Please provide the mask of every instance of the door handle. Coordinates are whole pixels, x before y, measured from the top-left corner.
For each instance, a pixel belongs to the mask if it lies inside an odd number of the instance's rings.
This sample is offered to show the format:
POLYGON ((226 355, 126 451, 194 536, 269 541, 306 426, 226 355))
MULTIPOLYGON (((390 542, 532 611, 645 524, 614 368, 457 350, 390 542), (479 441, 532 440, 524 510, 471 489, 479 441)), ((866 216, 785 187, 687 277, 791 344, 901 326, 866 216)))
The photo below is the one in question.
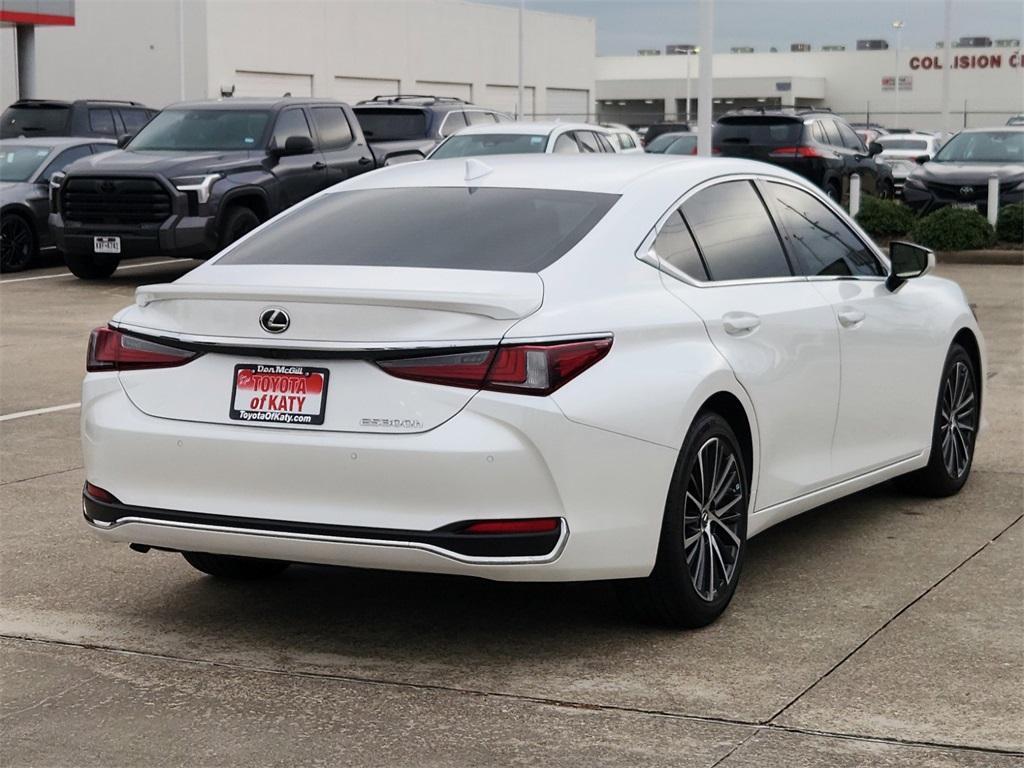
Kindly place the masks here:
POLYGON ((372 160, 367 157, 360 157, 357 163, 361 166, 365 166, 371 164, 372 160))
POLYGON ((316 170, 321 170, 327 167, 326 163, 320 161, 316 161, 311 167, 316 170))
POLYGON ((723 327, 727 334, 734 335, 742 335, 750 333, 756 330, 761 325, 761 319, 755 315, 744 312, 730 312, 723 316, 723 327))
POLYGON ((867 317, 863 311, 848 308, 838 311, 838 317, 840 324, 844 327, 853 327, 859 324, 867 317))

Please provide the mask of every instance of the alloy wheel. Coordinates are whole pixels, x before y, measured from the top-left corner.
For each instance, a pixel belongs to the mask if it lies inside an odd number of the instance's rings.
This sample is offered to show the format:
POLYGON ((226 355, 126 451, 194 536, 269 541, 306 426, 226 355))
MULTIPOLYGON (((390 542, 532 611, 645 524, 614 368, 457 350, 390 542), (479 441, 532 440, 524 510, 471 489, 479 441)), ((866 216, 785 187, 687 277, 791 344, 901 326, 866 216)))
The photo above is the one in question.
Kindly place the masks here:
POLYGON ((16 216, 7 216, 0 224, 0 271, 15 271, 21 269, 28 264, 33 255, 33 235, 27 224, 20 218, 16 216))
POLYGON ((944 465, 950 478, 960 478, 968 469, 973 448, 977 422, 977 401, 975 395, 973 378, 966 364, 958 360, 947 374, 943 387, 940 429, 942 440, 941 446, 944 465))
POLYGON ((740 464, 731 446, 719 437, 711 437, 700 447, 688 478, 683 511, 683 545, 687 566, 694 589, 702 599, 710 602, 723 592, 735 577, 741 548, 740 525, 746 511, 744 501, 745 494, 740 474, 740 464))

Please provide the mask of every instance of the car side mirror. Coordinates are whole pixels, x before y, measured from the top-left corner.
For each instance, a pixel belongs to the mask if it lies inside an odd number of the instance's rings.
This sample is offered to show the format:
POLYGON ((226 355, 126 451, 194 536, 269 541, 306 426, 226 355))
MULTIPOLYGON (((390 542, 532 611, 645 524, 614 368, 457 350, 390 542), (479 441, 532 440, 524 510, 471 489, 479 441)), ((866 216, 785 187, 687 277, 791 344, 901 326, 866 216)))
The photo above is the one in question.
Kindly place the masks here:
POLYGON ((309 154, 314 151, 313 143, 310 137, 306 136, 290 136, 286 139, 283 147, 278 146, 272 150, 272 154, 279 157, 296 155, 309 154))
POLYGON ((868 155, 872 157, 876 156, 884 151, 884 147, 878 142, 873 141, 868 144, 868 155))
POLYGON ((907 280, 923 276, 931 272, 935 268, 936 260, 934 252, 927 248, 915 244, 898 241, 890 242, 890 272, 886 280, 886 288, 891 292, 898 290, 907 280))
POLYGON ((135 135, 130 133, 126 133, 118 136, 116 140, 116 144, 119 149, 124 149, 135 135))
POLYGON ((923 154, 925 155, 920 155, 914 158, 915 163, 922 165, 930 161, 931 160, 931 156, 927 154, 923 154))

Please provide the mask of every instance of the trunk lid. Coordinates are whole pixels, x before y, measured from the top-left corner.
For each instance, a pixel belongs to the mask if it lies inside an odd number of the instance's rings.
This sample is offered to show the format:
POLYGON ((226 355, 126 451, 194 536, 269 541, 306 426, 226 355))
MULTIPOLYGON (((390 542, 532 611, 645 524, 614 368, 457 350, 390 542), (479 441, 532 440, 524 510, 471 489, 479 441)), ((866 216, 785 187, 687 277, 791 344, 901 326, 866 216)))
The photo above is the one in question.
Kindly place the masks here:
POLYGON ((182 367, 120 372, 120 379, 130 399, 142 412, 162 418, 235 425, 248 430, 256 426, 231 417, 240 369, 261 366, 268 370, 296 367, 326 372, 322 425, 260 422, 261 427, 386 433, 426 431, 454 416, 474 395, 474 390, 397 379, 381 370, 373 360, 382 356, 413 356, 442 351, 463 352, 496 346, 509 327, 541 306, 544 285, 536 273, 380 267, 264 265, 258 267, 208 265, 171 284, 139 287, 136 304, 116 316, 113 325, 127 332, 190 346, 204 353, 182 367), (287 329, 273 334, 261 327, 261 315, 267 310, 284 310, 289 320, 287 329))

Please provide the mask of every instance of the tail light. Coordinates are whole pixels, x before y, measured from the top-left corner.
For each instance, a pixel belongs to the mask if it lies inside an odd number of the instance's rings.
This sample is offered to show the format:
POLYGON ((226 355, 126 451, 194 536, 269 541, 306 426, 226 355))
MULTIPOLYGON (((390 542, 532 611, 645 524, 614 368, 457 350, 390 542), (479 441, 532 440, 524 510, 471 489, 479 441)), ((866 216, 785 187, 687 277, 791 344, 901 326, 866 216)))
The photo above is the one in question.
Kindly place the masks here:
POLYGON ((383 361, 377 363, 386 373, 399 378, 451 386, 542 396, 552 393, 603 358, 608 352, 612 343, 611 337, 591 340, 544 344, 521 344, 501 346, 493 350, 439 355, 383 361))
POLYGON ((769 157, 774 158, 820 158, 825 156, 813 146, 800 146, 784 147, 776 148, 769 153, 769 157))
POLYGON ((474 522, 465 527, 461 532, 471 534, 525 534, 548 533, 558 530, 560 523, 557 518, 532 518, 528 519, 482 521, 474 522))
POLYGON ((86 481, 84 488, 84 494, 91 498, 104 503, 115 504, 120 504, 120 501, 108 491, 95 485, 90 482, 86 481))
POLYGON ((122 333, 110 328, 103 327, 93 330, 90 337, 87 358, 87 372, 128 370, 172 367, 184 364, 195 358, 197 353, 172 347, 122 333))
MULTIPOLYGON (((717 147, 713 147, 711 150, 712 155, 716 156, 721 154, 721 149, 717 147)), ((688 154, 696 156, 698 153, 698 149, 695 145, 688 154)))

